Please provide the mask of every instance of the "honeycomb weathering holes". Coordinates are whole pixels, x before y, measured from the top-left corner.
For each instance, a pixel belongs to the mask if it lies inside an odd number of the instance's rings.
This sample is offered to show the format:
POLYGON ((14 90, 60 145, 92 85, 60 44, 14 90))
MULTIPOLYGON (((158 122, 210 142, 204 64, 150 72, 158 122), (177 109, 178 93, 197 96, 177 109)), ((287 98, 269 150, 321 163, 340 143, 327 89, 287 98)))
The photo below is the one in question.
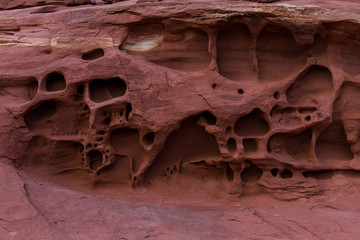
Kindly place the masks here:
POLYGON ((127 86, 124 80, 123 80, 119 78, 110 78, 112 79, 105 80, 101 80, 97 79, 92 81, 89 86, 90 95, 90 99, 95 102, 102 102, 107 101, 114 98, 123 96, 126 92, 127 86))
MULTIPOLYGON (((104 50, 98 48, 84 53, 80 58, 78 49, 74 54, 82 65, 94 67, 96 74, 87 70, 86 79, 81 79, 64 73, 52 72, 40 82, 40 90, 37 96, 37 79, 20 78, 22 86, 1 87, 0 98, 11 95, 23 97, 24 109, 20 111, 31 135, 26 150, 26 160, 75 175, 82 171, 79 175, 92 175, 87 181, 100 182, 119 182, 129 184, 132 180, 140 183, 157 182, 157 178, 176 178, 178 174, 184 177, 200 177, 203 184, 208 176, 218 171, 235 185, 241 186, 241 178, 244 183, 258 181, 259 186, 267 181, 270 175, 273 184, 307 184, 303 178, 298 182, 299 172, 303 172, 305 176, 317 176, 320 169, 350 168, 360 154, 359 143, 359 128, 360 90, 358 78, 356 41, 340 46, 325 33, 316 35, 313 46, 305 45, 304 40, 312 37, 299 34, 299 41, 313 51, 314 57, 309 50, 308 63, 317 64, 306 67, 304 52, 291 33, 284 28, 269 25, 254 39, 256 30, 250 21, 240 24, 201 26, 188 22, 175 24, 170 20, 160 24, 146 24, 133 27, 119 48, 131 56, 121 52, 118 57, 131 59, 130 64, 118 73, 111 73, 97 67, 109 62, 111 54, 94 62, 89 61, 104 56, 104 50), (145 88, 136 73, 141 70, 147 80, 159 81, 150 88, 145 88), (210 92, 211 96, 204 94, 203 100, 198 97, 199 89, 210 92), (336 55, 338 66, 334 67, 331 59, 336 55), (180 84, 168 85, 165 90, 162 83, 176 82, 180 84), (161 98, 151 97, 156 91, 161 93, 161 98), (171 108, 179 108, 179 114, 172 114, 171 108), (210 108, 199 105, 209 100, 210 108), (187 104, 177 100, 172 98, 187 99, 187 104), (133 86, 136 91, 128 92, 128 86, 133 86), (187 72, 176 72, 161 66, 187 72), (152 63, 146 65, 142 58, 152 63), (126 76, 126 81, 116 76, 126 76), (143 99, 151 99, 145 105, 143 99), (136 108, 136 114, 132 113, 132 107, 136 108), (251 94, 259 90, 259 95, 251 94), (208 34, 196 27, 205 29, 208 34), (213 62, 209 69, 210 58, 213 62), (188 72, 206 70, 195 73, 188 72)), ((219 181, 221 174, 214 177, 219 181)), ((66 69, 65 65, 58 69, 66 69)))
POLYGON ((270 127, 268 122, 265 119, 265 113, 262 112, 258 109, 253 110, 253 111, 246 115, 241 117, 235 122, 234 129, 235 134, 246 137, 247 136, 261 136, 265 134, 269 131, 270 127))
POLYGON ((46 90, 51 92, 54 91, 60 91, 65 89, 66 87, 66 83, 64 75, 58 72, 55 72, 51 73, 45 77, 46 90))

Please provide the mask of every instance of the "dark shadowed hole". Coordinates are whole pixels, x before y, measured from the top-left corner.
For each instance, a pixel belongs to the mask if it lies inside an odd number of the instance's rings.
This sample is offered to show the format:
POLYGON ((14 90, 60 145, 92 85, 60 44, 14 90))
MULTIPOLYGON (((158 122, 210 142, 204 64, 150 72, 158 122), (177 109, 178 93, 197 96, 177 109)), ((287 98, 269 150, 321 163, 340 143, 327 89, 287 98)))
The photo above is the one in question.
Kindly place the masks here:
POLYGON ((217 119, 214 115, 207 111, 205 111, 202 115, 206 121, 207 124, 210 125, 215 125, 217 121, 217 119))
POLYGON ((38 83, 36 79, 34 81, 30 83, 28 89, 29 87, 29 99, 31 100, 36 96, 38 89, 38 83))
POLYGON ((280 93, 277 91, 276 91, 273 96, 275 99, 279 99, 280 97, 280 93))
POLYGON ((129 118, 129 116, 132 110, 132 106, 131 103, 127 103, 126 106, 126 115, 125 115, 127 122, 129 118))
POLYGON ((306 121, 310 121, 311 120, 311 116, 306 116, 305 119, 306 121))
POLYGON ((97 80, 93 80, 89 85, 89 87, 90 99, 95 102, 102 102, 106 101, 110 99, 108 91, 107 81, 101 80, 95 79, 97 80))
POLYGON ((244 90, 242 89, 238 89, 238 94, 244 94, 244 90))
POLYGON ((227 178, 229 181, 233 181, 234 175, 234 174, 230 166, 228 165, 230 164, 226 164, 226 174, 227 178))
POLYGON ((346 170, 344 170, 340 171, 343 176, 354 178, 359 178, 360 176, 360 171, 356 170, 348 169, 346 170))
POLYGON ((304 172, 302 173, 304 177, 309 178, 307 177, 311 177, 317 179, 326 180, 324 179, 329 179, 334 175, 334 171, 330 170, 325 170, 323 171, 312 171, 304 172))
POLYGON ((316 107, 303 107, 305 108, 301 108, 297 111, 301 114, 309 114, 314 112, 318 110, 317 109, 316 107))
POLYGON ((292 172, 288 170, 284 170, 281 174, 281 176, 280 174, 281 178, 285 179, 292 178, 293 174, 292 172))
POLYGON ((149 146, 153 144, 155 139, 155 134, 154 132, 150 132, 148 133, 143 136, 143 140, 144 144, 148 145, 149 146))
POLYGON ((251 182, 255 182, 260 179, 263 173, 263 171, 255 165, 253 164, 249 165, 251 166, 245 168, 241 173, 241 178, 243 182, 247 183, 251 182))
POLYGON ((79 95, 83 95, 84 91, 84 85, 79 85, 77 88, 77 92, 79 95))
POLYGON ((46 86, 46 90, 49 91, 58 91, 62 90, 66 88, 66 84, 64 76, 60 73, 55 72, 48 75, 45 80, 46 86))
POLYGON ((102 102, 107 101, 113 98, 119 97, 124 95, 126 91, 127 86, 125 82, 122 79, 118 78, 112 78, 108 80, 102 80, 96 79, 92 81, 89 85, 90 99, 95 102, 102 102))
POLYGON ((96 49, 95 49, 85 53, 82 55, 82 59, 85 60, 93 60, 101 57, 104 56, 104 50, 100 48, 96 49))
POLYGON ((105 131, 97 131, 96 134, 99 135, 104 135, 105 133, 105 131))
POLYGON ((79 152, 82 153, 83 153, 84 149, 84 146, 82 144, 79 148, 79 152))
POLYGON ((212 85, 212 89, 216 89, 217 85, 215 83, 213 84, 212 85))
POLYGON ((56 112, 56 103, 52 101, 45 101, 47 102, 43 102, 39 105, 33 109, 24 114, 24 120, 27 125, 30 128, 28 129, 32 129, 34 125, 47 119, 54 115, 56 112))
POLYGON ((273 177, 276 177, 278 173, 278 169, 276 168, 272 169, 270 171, 273 177))
POLYGON ((127 87, 125 82, 122 79, 118 78, 112 78, 108 80, 108 84, 109 90, 110 93, 113 98, 122 96, 125 94, 126 90, 127 87))
POLYGON ((232 127, 227 127, 226 130, 226 134, 228 135, 232 134, 232 127))
POLYGON ((233 138, 229 138, 227 142, 227 148, 230 153, 235 153, 237 149, 237 144, 235 139, 233 138))
POLYGON ((105 118, 103 122, 103 125, 107 127, 109 126, 111 122, 111 118, 107 117, 109 118, 105 118))
POLYGON ((99 168, 102 164, 103 160, 102 153, 96 150, 92 150, 88 152, 89 165, 90 169, 95 170, 99 168))

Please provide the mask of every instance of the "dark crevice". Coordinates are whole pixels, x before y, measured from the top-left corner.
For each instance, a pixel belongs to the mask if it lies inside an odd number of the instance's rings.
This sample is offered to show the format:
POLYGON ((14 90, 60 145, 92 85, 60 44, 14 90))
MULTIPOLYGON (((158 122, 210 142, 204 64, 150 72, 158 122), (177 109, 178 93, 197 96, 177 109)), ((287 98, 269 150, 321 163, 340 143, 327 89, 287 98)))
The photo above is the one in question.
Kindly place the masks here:
POLYGON ((104 56, 104 50, 100 48, 96 49, 95 49, 85 53, 82 55, 82 59, 85 60, 94 60, 96 59, 104 56))
POLYGON ((127 121, 129 120, 129 116, 132 110, 132 106, 131 103, 127 103, 126 106, 126 110, 125 117, 127 121))

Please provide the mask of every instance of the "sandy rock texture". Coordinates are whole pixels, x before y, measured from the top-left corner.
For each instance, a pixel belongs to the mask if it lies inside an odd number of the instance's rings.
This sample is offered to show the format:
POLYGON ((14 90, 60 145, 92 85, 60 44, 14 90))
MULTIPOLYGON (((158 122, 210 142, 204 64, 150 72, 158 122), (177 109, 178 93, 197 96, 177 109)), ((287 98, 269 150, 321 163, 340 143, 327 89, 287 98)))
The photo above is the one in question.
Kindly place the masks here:
POLYGON ((357 1, 303 1, 291 0, 269 1, 218 1, 132 0, 126 1, 76 0, 14 1, 0 0, 0 188, 0 239, 267 239, 358 239, 360 164, 360 5, 357 1))

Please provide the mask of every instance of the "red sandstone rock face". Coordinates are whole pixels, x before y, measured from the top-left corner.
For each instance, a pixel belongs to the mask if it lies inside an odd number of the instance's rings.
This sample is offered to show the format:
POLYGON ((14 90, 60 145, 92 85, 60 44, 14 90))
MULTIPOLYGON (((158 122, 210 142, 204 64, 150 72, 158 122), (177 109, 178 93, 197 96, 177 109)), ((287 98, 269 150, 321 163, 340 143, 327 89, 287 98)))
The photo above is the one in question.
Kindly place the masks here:
POLYGON ((349 2, 341 12, 328 3, 318 1, 307 5, 297 1, 282 1, 272 4, 249 3, 244 1, 206 4, 200 3, 138 1, 104 1, 62 1, 1 1, 0 32, 0 82, 1 140, 0 156, 11 161, 25 173, 63 184, 69 187, 97 194, 125 195, 133 188, 140 192, 125 198, 158 202, 168 198, 177 203, 193 202, 192 195, 200 199, 221 199, 226 202, 234 196, 268 195, 280 200, 292 200, 324 194, 332 183, 332 175, 356 175, 360 167, 359 112, 360 78, 360 5, 349 2))

